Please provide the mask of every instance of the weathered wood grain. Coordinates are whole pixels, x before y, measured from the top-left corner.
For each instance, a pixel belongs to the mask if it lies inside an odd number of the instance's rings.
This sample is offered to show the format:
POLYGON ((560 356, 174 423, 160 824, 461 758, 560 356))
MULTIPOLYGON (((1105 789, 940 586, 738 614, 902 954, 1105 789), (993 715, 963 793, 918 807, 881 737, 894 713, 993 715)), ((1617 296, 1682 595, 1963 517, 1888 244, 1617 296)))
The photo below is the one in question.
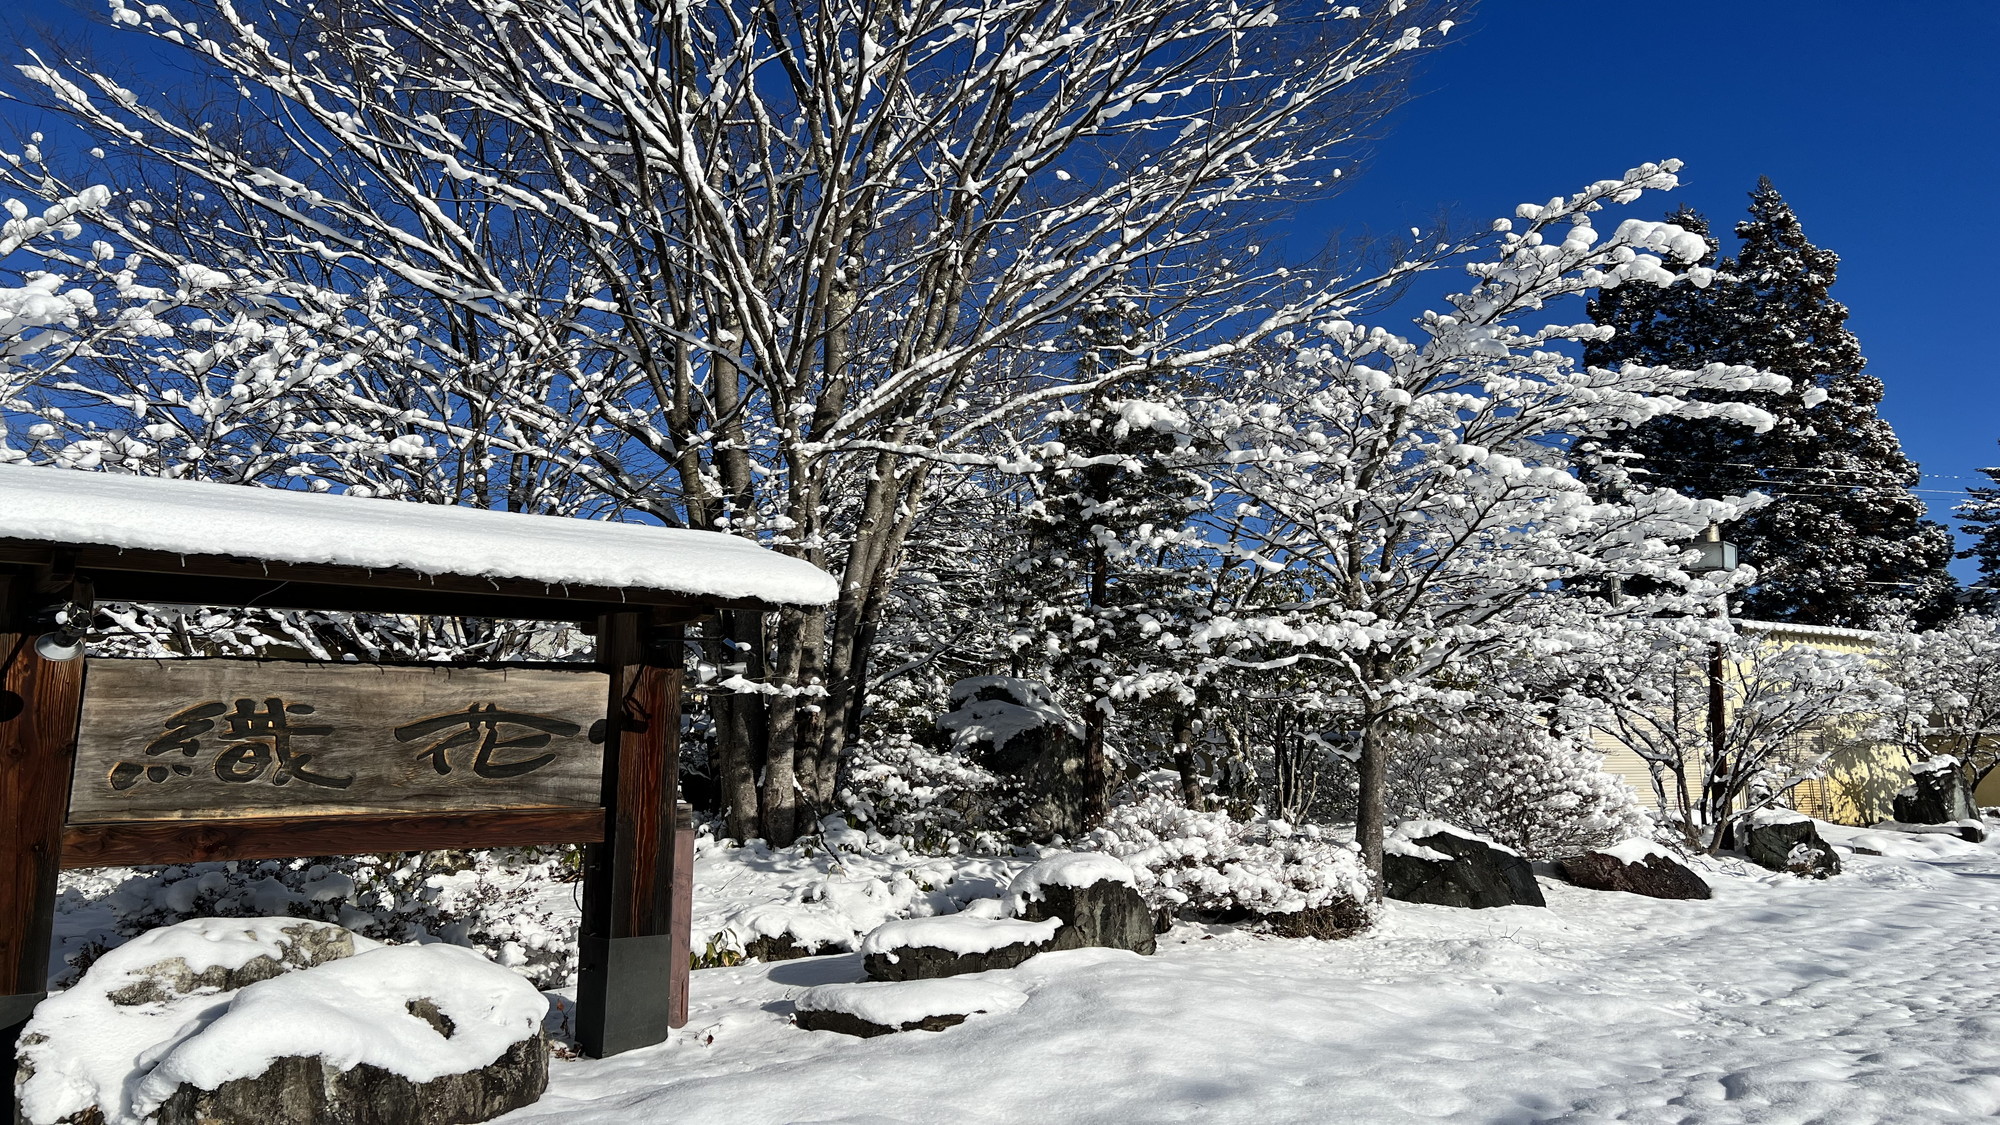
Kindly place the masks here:
POLYGON ((668 926, 672 941, 670 1024, 672 1028, 683 1028, 689 1020, 689 993, 692 962, 692 919, 694 856, 697 831, 691 806, 684 802, 676 802, 674 823, 673 864, 671 870, 672 893, 668 926))
POLYGON ((177 820, 134 823, 71 825, 63 831, 63 868, 293 858, 309 856, 503 847, 596 842, 605 836, 605 810, 590 808, 509 810, 438 815, 355 815, 318 818, 260 818, 202 821, 177 820))
POLYGON ((136 821, 598 806, 608 677, 596 670, 299 663, 226 659, 90 660, 68 817, 70 824, 136 821))
POLYGON ((83 661, 49 662, 32 651, 37 632, 24 618, 37 603, 88 597, 88 592, 47 571, 0 569, 0 703, 0 996, 41 993, 45 984, 64 812, 84 669, 83 661))

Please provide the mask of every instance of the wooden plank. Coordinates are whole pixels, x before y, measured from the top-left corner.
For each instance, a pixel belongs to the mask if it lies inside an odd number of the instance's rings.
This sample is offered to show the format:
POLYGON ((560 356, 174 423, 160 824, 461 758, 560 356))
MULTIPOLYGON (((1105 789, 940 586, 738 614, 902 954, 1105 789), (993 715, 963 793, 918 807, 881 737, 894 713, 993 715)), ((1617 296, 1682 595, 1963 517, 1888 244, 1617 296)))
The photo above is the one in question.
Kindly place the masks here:
MULTIPOLYGON (((232 555, 182 555, 170 552, 76 545, 76 571, 101 576, 108 582, 118 572, 248 580, 262 583, 360 587, 377 592, 398 590, 437 594, 461 594, 484 598, 509 598, 640 607, 729 608, 766 609, 767 604, 747 599, 716 599, 639 587, 556 585, 528 579, 447 574, 433 575, 398 569, 382 569, 326 564, 287 563, 232 555)), ((35 552, 66 545, 0 537, 0 559, 32 557, 35 552)), ((120 593, 135 600, 167 600, 143 594, 120 593)))
POLYGON ((83 661, 49 662, 32 650, 39 629, 28 618, 34 610, 51 601, 89 601, 88 588, 71 580, 55 559, 56 567, 0 568, 0 1084, 0 1119, 15 1119, 14 1082, 18 1033, 45 990, 62 842, 61 835, 84 671, 83 661))
POLYGON ((412 814, 73 825, 63 831, 63 868, 295 858, 309 856, 588 843, 604 839, 605 810, 594 808, 512 810, 435 815, 412 814))
POLYGON ((0 996, 41 992, 45 981, 63 820, 84 674, 84 661, 51 662, 38 657, 32 648, 38 632, 25 618, 40 603, 89 596, 63 579, 27 571, 0 574, 0 699, 0 996))
POLYGON ((696 830, 691 805, 677 801, 675 821, 669 929, 672 941, 671 1011, 670 1027, 683 1028, 689 1020, 689 994, 692 963, 692 912, 694 861, 696 830))
POLYGON ((163 820, 590 806, 597 804, 601 783, 607 675, 594 669, 366 665, 220 659, 91 660, 68 819, 71 824, 163 820))
POLYGON ((621 921, 616 924, 614 936, 656 935, 670 933, 674 813, 681 670, 646 666, 636 669, 624 704, 626 720, 620 727, 619 797, 614 824, 620 868, 631 874, 621 921))
POLYGON ((606 842, 586 849, 580 940, 577 1034, 585 1053, 598 1058, 661 1042, 669 1033, 674 1005, 672 921, 680 677, 679 629, 657 629, 640 613, 609 616, 599 625, 599 662, 611 677, 610 722, 605 758, 603 801, 608 813, 606 842))

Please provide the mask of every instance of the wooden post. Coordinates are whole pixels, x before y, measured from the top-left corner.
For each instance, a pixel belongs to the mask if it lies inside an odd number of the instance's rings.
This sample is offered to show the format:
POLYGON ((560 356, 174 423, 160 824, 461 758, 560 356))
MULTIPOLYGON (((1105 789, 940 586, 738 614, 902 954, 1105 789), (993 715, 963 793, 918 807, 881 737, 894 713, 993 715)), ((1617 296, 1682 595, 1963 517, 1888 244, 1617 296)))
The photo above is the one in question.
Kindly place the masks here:
POLYGON ((665 1041, 678 1006, 675 995, 676 802, 681 644, 678 626, 653 626, 645 613, 622 613, 601 618, 598 636, 599 662, 611 677, 603 778, 603 802, 607 811, 606 841, 586 847, 576 1031, 585 1055, 603 1057, 665 1041))
POLYGON ((73 601, 89 605, 89 589, 58 570, 43 567, 0 569, 0 705, 0 1082, 5 1084, 6 1120, 12 1120, 17 1036, 44 993, 51 947, 53 914, 83 682, 84 660, 51 662, 33 650, 39 631, 29 618, 41 605, 73 601))
POLYGON ((672 965, 670 981, 672 1004, 670 1026, 677 1029, 685 1026, 689 1018, 689 991, 692 962, 691 923, 696 830, 691 805, 676 800, 672 877, 672 893, 669 905, 672 965))

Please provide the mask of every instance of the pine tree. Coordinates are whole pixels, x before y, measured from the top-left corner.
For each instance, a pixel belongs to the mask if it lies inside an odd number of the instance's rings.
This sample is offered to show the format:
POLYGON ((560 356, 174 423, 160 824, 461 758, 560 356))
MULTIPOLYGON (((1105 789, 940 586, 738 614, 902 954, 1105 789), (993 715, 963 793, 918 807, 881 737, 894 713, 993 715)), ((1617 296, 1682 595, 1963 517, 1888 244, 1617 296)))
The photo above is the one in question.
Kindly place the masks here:
POLYGON ((1959 505, 1956 510, 1966 532, 1974 537, 1974 545, 1958 556, 1978 560, 1979 583, 1966 597, 1969 604, 1988 614, 2000 612, 2000 466, 1981 469, 1993 484, 1988 486, 1977 486, 1968 490, 1971 499, 1959 505))
MULTIPOLYGON (((1029 480, 1034 495, 1023 520, 1024 548, 1014 567, 1022 614, 1017 673, 1044 673, 1084 722, 1084 799, 1088 820, 1102 820, 1113 788, 1113 718, 1120 712, 1145 711, 1165 729, 1163 741, 1189 760, 1193 707, 1170 687, 1172 654, 1160 644, 1180 618, 1200 610, 1202 584, 1181 564, 1182 548, 1194 539, 1187 522, 1200 505, 1201 484, 1169 462, 1182 441, 1171 389, 1140 378, 1106 387, 1075 408, 1053 416, 1055 443, 1043 448, 1044 469, 1029 480)), ((1147 344, 1137 307, 1110 299, 1086 311, 1071 334, 1080 376, 1095 377, 1137 357, 1147 344)), ((1181 762, 1191 797, 1199 801, 1190 766, 1181 762)))
POLYGON ((1926 518, 1924 505, 1910 490, 1920 477, 1888 422, 1877 414, 1884 385, 1866 373, 1858 341, 1845 324, 1849 311, 1828 293, 1836 277, 1839 256, 1808 241, 1795 214, 1766 177, 1751 194, 1750 217, 1735 227, 1742 246, 1734 257, 1716 263, 1717 245, 1700 215, 1684 209, 1667 218, 1708 238, 1712 253, 1686 268, 1698 284, 1663 288, 1635 284, 1602 291, 1588 306, 1593 322, 1618 330, 1612 338, 1586 345, 1590 364, 1748 364, 1790 378, 1792 391, 1739 396, 1777 418, 1765 434, 1723 419, 1661 419, 1635 428, 1621 444, 1652 481, 1693 495, 1722 496, 1759 491, 1775 501, 1728 528, 1727 534, 1757 571, 1757 582, 1742 594, 1737 611, 1752 618, 1831 626, 1875 627, 1907 614, 1920 624, 1933 624, 1954 612, 1957 585, 1947 570, 1953 547, 1948 529, 1926 518))

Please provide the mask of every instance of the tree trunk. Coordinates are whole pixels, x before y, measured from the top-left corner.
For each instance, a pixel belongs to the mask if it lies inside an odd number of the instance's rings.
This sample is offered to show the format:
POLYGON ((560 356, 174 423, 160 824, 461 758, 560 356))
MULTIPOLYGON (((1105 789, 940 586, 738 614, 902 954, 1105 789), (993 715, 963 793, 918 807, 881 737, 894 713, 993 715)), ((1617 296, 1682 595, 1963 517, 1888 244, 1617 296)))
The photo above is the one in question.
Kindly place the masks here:
POLYGON ((796 769, 799 696, 795 695, 803 665, 806 615, 823 611, 786 607, 778 612, 778 633, 770 684, 780 690, 767 698, 767 740, 761 798, 762 837, 775 848, 792 845, 798 835, 796 769))
MULTIPOLYGON (((764 763, 763 698, 747 692, 719 692, 711 696, 711 709, 715 724, 714 739, 715 769, 729 834, 740 841, 758 836, 761 822, 757 775, 764 763)), ((720 615, 722 633, 711 655, 717 666, 754 683, 763 680, 765 669, 762 613, 731 610, 720 615)))
POLYGON ((1386 747, 1380 729, 1386 721, 1386 716, 1364 713, 1361 731, 1358 763, 1359 789, 1356 819, 1356 841, 1360 846, 1364 863, 1370 877, 1372 900, 1380 901, 1384 894, 1383 871, 1383 849, 1386 830, 1386 747))
POLYGON ((1175 765, 1178 775, 1183 802, 1190 810, 1201 811, 1205 809, 1206 804, 1192 746, 1193 734, 1186 716, 1181 716, 1176 725, 1175 765))

